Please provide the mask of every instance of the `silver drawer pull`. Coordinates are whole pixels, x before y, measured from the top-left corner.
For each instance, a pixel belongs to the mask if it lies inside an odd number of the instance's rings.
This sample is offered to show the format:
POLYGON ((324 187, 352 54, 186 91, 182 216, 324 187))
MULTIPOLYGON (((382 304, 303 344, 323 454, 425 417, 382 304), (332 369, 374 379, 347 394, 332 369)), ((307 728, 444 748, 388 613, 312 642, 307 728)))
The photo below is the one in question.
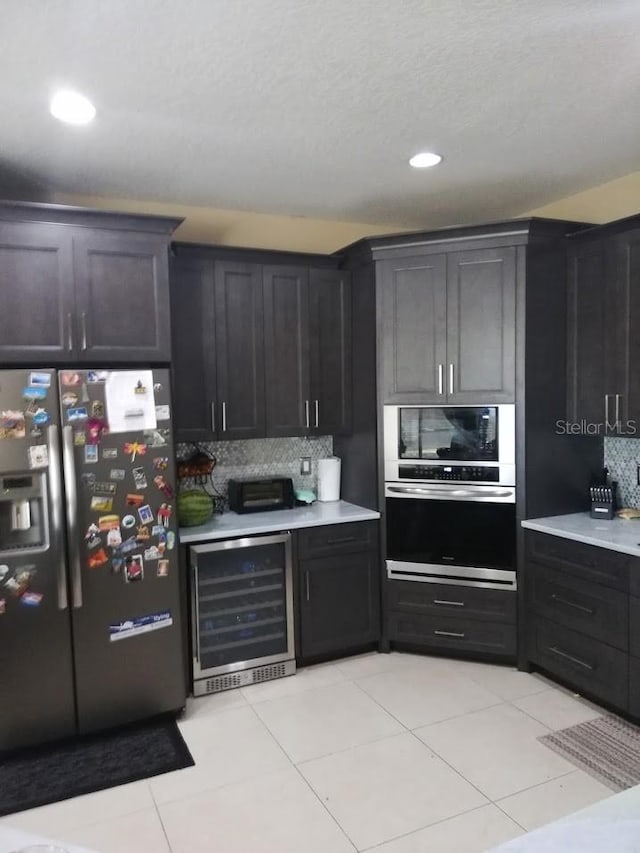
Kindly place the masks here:
POLYGON ((437 605, 449 606, 464 607, 466 603, 459 601, 447 600, 433 599, 433 603, 437 605))
POLYGON ((563 605, 570 608, 577 610, 588 615, 594 615, 594 610, 585 606, 572 602, 553 592, 550 597, 559 604, 563 605))
POLYGON ((333 545, 349 543, 357 540, 355 536, 346 537, 327 540, 327 545, 333 545))
POLYGON ((558 656, 569 661, 574 664, 590 671, 594 671, 595 667, 592 665, 561 650, 554 646, 550 646, 549 650, 558 656))
POLYGON ((437 629, 433 631, 434 635, 452 638, 457 638, 464 639, 466 634, 458 632, 453 632, 438 630, 437 629))

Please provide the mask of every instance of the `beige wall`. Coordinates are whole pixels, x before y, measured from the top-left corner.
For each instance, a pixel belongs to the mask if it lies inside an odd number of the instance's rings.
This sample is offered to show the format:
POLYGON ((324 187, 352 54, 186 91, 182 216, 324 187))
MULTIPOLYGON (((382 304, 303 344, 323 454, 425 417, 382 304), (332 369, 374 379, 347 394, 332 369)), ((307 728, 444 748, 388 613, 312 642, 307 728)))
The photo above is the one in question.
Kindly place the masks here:
POLYGON ((628 175, 527 212, 520 215, 576 220, 597 223, 607 222, 640 213, 640 171, 628 175))
POLYGON ((365 236, 406 231, 406 227, 383 226, 370 224, 323 220, 299 217, 268 215, 242 211, 179 205, 110 197, 86 196, 59 193, 50 198, 50 202, 125 212, 135 212, 184 217, 186 221, 176 230, 175 239, 187 241, 239 246, 309 252, 330 253, 365 236))

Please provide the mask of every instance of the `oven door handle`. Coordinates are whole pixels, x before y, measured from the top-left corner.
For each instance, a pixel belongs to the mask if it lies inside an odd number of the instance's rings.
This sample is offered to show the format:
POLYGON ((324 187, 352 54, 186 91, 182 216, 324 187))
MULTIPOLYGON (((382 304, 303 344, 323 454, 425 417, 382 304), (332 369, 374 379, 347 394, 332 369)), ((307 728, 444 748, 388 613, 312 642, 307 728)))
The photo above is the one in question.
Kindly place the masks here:
POLYGON ((435 497, 439 498, 446 497, 452 500, 464 500, 475 501, 488 500, 497 498, 506 501, 515 500, 515 493, 513 489, 503 488, 493 489, 489 488, 467 489, 460 488, 446 489, 434 487, 400 486, 388 485, 386 491, 391 494, 408 495, 424 498, 435 497))

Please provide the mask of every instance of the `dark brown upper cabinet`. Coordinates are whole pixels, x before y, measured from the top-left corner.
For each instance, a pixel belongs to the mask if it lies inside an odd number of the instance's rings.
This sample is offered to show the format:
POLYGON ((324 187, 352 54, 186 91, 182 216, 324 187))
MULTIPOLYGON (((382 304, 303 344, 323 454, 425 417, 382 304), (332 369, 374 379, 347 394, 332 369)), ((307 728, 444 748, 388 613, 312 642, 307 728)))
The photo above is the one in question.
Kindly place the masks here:
POLYGON ((103 212, 58 206, 0 202, 0 298, 3 308, 0 319, 0 359, 6 363, 149 363, 170 361, 170 340, 168 265, 168 246, 170 235, 180 220, 103 212))
POLYGON ((265 353, 267 420, 267 436, 301 436, 313 434, 347 434, 351 425, 351 292, 348 272, 330 269, 314 269, 279 266, 265 266, 263 272, 265 303, 265 353))
POLYGON ((383 399, 384 403, 498 403, 513 402, 515 398, 515 328, 516 250, 511 246, 400 258, 378 261, 377 268, 382 293, 383 399))
POLYGON ((640 323, 640 216, 593 228, 572 238, 568 252, 567 403, 567 417, 570 422, 586 424, 590 430, 599 430, 599 434, 633 437, 640 436, 640 377, 637 366, 640 355, 640 339, 635 332, 640 323))
POLYGON ((261 267, 257 264, 217 260, 205 254, 181 252, 171 262, 174 396, 176 430, 180 440, 188 441, 257 438, 265 435, 263 316, 261 267))

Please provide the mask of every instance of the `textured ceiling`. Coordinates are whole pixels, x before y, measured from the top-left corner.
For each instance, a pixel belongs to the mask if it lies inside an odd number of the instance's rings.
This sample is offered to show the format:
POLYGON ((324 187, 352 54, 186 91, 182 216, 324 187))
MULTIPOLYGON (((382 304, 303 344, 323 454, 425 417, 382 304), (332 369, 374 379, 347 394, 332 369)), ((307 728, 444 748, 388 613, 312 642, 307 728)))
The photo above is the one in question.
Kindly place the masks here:
POLYGON ((633 0, 275 0, 2 0, 0 7, 0 187, 18 183, 23 192, 51 191, 122 196, 276 213, 417 227, 506 217, 640 169, 640 2, 633 0), (74 87, 95 101, 99 117, 85 128, 62 126, 48 115, 48 98, 57 87, 74 87), (417 171, 407 167, 408 156, 420 149, 438 150, 446 159, 437 169, 417 171))

